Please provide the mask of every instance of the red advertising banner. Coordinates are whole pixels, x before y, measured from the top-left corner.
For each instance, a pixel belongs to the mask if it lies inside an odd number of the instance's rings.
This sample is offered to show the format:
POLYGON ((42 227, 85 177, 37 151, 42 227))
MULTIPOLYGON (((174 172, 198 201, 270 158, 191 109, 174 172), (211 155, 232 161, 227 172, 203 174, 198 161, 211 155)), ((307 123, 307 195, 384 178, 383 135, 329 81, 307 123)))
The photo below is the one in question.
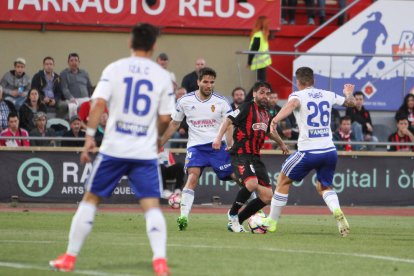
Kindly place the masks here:
POLYGON ((272 30, 278 29, 280 22, 280 11, 281 7, 280 0, 249 0, 244 3, 237 3, 237 0, 158 0, 156 5, 149 7, 145 0, 0 0, 0 23, 37 23, 75 25, 108 26, 131 26, 139 22, 147 22, 158 26, 188 29, 194 28, 201 29, 251 29, 257 17, 264 14, 269 17, 272 30))

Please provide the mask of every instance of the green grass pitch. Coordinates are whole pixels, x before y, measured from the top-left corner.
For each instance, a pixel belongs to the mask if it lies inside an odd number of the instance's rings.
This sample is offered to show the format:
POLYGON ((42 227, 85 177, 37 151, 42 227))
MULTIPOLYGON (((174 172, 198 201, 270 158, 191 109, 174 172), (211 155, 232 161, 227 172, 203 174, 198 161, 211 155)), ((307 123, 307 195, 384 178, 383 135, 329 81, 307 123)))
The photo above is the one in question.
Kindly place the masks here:
MULTIPOLYGON (((330 216, 298 215, 286 215, 281 218, 278 232, 262 235, 246 233, 231 233, 226 230, 226 214, 193 214, 190 219, 188 231, 178 232, 175 221, 176 214, 166 214, 168 226, 168 257, 172 275, 353 275, 414 275, 414 220, 410 217, 360 216, 347 216, 351 227, 351 234, 346 238, 341 238, 338 233, 334 219, 330 216)), ((65 251, 70 223, 73 214, 69 212, 50 213, 46 212, 0 212, 0 275, 58 275, 48 267, 48 261, 65 251)), ((150 259, 152 254, 146 235, 143 215, 139 213, 103 212, 97 215, 93 231, 80 254, 74 275, 153 275, 150 259)))

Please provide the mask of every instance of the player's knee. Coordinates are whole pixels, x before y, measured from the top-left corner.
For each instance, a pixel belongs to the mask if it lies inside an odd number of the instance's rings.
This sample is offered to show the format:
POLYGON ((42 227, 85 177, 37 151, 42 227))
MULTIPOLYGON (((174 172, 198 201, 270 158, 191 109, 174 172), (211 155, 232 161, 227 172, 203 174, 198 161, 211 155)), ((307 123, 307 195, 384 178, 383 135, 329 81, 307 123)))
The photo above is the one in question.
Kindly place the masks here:
POLYGON ((87 202, 96 206, 100 203, 101 198, 93 193, 90 192, 86 192, 83 197, 82 201, 87 202))

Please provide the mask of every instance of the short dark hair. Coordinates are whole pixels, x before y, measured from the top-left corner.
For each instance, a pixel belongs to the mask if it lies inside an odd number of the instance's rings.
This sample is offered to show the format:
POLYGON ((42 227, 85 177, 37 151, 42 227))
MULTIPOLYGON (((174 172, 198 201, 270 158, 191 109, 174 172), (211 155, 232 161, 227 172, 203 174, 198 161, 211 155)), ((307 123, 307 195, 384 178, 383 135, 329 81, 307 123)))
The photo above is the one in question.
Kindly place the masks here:
POLYGON ((132 39, 131 48, 134 50, 142 50, 146 52, 152 50, 157 38, 159 34, 159 29, 156 27, 150 24, 146 23, 140 23, 133 27, 131 31, 132 39))
POLYGON ((216 71, 211 68, 207 67, 205 67, 201 69, 200 70, 198 74, 198 80, 200 80, 201 81, 204 76, 214 76, 212 77, 216 78, 216 71))
POLYGON ((68 61, 69 61, 71 57, 78 57, 76 58, 80 59, 79 55, 76 53, 69 53, 68 57, 68 61))
POLYGON ((313 71, 311 68, 307 67, 301 67, 297 69, 295 73, 296 78, 299 82, 301 85, 306 86, 313 85, 314 83, 314 76, 313 71))
POLYGON ((351 121, 351 117, 349 116, 344 116, 340 118, 340 123, 341 125, 343 121, 351 121))
POLYGON ((54 64, 54 62, 55 62, 53 58, 49 56, 45 57, 43 60, 43 64, 44 64, 46 60, 52 60, 54 64))
POLYGON ((253 92, 257 92, 261 87, 265 87, 271 90, 272 91, 271 85, 267 82, 263 81, 258 81, 253 85, 252 90, 253 92))
POLYGON ((17 117, 18 119, 18 114, 15 112, 10 112, 7 117, 7 121, 9 121, 10 117, 11 118, 17 117))
POLYGON ((403 115, 399 115, 401 116, 396 117, 396 122, 399 123, 399 122, 404 120, 408 122, 409 122, 408 117, 403 115))
POLYGON ((240 87, 235 87, 232 91, 231 96, 234 97, 234 93, 238 90, 242 90, 245 96, 246 94, 246 92, 244 88, 240 87))
POLYGON ((363 96, 361 97, 365 98, 365 96, 362 91, 357 91, 353 93, 354 98, 356 96, 363 96))

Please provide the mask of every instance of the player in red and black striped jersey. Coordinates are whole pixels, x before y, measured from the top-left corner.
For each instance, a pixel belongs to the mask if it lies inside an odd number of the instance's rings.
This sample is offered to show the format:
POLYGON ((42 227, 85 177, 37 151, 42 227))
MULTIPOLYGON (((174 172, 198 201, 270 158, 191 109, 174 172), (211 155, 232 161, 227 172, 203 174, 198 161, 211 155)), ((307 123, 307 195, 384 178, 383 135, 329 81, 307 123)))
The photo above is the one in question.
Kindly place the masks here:
POLYGON ((230 150, 233 168, 238 180, 244 184, 238 193, 234 202, 229 212, 229 219, 228 230, 235 232, 243 232, 243 228, 241 225, 245 220, 271 202, 272 192, 266 167, 260 159, 260 151, 267 136, 278 143, 285 154, 289 152, 283 141, 270 133, 270 123, 271 117, 269 111, 267 110, 268 98, 271 92, 271 88, 269 84, 265 82, 256 82, 253 87, 253 94, 254 100, 243 104, 229 115, 225 121, 221 124, 219 132, 213 143, 213 149, 219 149, 222 138, 225 132, 234 125, 233 140, 233 144, 230 150), (257 198, 249 202, 245 208, 239 213, 239 211, 255 190, 259 194, 257 198))
MULTIPOLYGON (((388 141, 391 142, 409 143, 414 142, 414 135, 410 132, 409 127, 409 121, 407 117, 400 117, 402 118, 397 118, 397 131, 389 136, 388 141)), ((389 146, 387 147, 388 151, 414 151, 414 146, 404 145, 392 145, 394 146, 389 146)))

